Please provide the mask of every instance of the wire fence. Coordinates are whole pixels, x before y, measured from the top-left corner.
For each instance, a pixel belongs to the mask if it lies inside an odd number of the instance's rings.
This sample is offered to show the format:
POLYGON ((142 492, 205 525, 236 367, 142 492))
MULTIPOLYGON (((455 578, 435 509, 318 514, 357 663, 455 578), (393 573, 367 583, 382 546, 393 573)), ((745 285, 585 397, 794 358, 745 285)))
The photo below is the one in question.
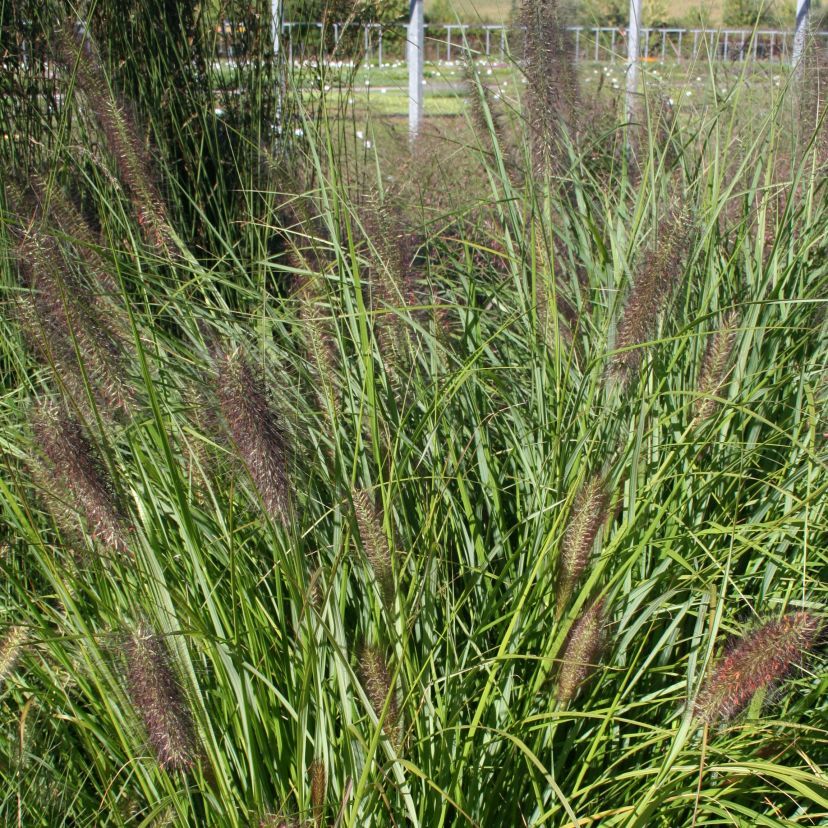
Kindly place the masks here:
MULTIPOLYGON (((793 30, 658 28, 642 28, 640 36, 642 61, 692 61, 710 59, 720 61, 790 61, 794 36, 793 30)), ((284 22, 282 26, 282 43, 290 62, 319 58, 320 53, 328 60, 347 60, 357 49, 364 63, 381 66, 405 59, 406 24, 326 24, 310 22, 284 22)), ((458 60, 467 48, 473 55, 495 62, 505 62, 509 54, 509 39, 520 39, 520 29, 502 24, 427 23, 426 28, 425 60, 458 60)), ((571 35, 573 54, 575 61, 615 62, 627 60, 627 31, 622 27, 596 27, 568 26, 571 35)), ((216 29, 218 57, 241 57, 240 43, 244 42, 244 29, 224 20, 216 29)), ((818 49, 828 53, 828 31, 812 32, 818 49)))

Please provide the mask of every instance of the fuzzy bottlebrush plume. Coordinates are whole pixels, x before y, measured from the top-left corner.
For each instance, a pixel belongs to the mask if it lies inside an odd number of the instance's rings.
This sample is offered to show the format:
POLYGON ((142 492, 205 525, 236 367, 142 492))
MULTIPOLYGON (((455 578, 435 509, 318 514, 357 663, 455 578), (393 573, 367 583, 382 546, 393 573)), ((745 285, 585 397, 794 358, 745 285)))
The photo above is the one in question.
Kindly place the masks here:
POLYGON ((375 506, 369 492, 360 488, 353 493, 354 511, 363 548, 382 593, 386 605, 393 603, 394 585, 391 549, 384 531, 382 515, 375 506))
POLYGON ((645 347, 654 335, 659 313, 667 303, 681 274, 683 253, 687 246, 688 230, 684 211, 676 210, 658 227, 656 243, 645 253, 626 301, 618 327, 610 375, 626 385, 640 365, 645 347))
POLYGON ((563 23, 561 11, 556 0, 523 0, 520 15, 520 23, 524 31, 524 68, 526 79, 528 123, 530 132, 535 171, 540 175, 559 172, 567 141, 575 137, 576 114, 578 110, 579 89, 570 34, 563 23))
POLYGON ((759 690, 773 686, 788 676, 815 649, 825 627, 822 619, 804 610, 784 615, 780 619, 766 623, 730 646, 702 687, 695 703, 695 712, 698 718, 709 723, 730 719, 742 711, 759 690))
MULTIPOLYGON (((110 299, 120 299, 121 290, 98 251, 103 245, 101 239, 78 208, 62 190, 58 185, 50 186, 39 174, 31 177, 31 185, 45 218, 54 222, 59 230, 69 238, 83 259, 94 282, 100 290, 93 294, 95 298, 106 297, 110 299)), ((111 302, 104 306, 107 312, 111 312, 113 303, 111 302)))
POLYGON ((216 366, 218 373, 217 391, 221 410, 237 452, 243 461, 258 491, 265 509, 269 516, 287 526, 293 514, 289 468, 291 455, 285 434, 269 401, 266 390, 245 359, 241 350, 237 348, 227 355, 216 348, 216 366))
POLYGON ((383 726, 385 734, 395 746, 399 747, 400 734, 399 729, 400 714, 395 691, 392 687, 390 675, 386 661, 380 649, 371 645, 364 645, 359 654, 359 673, 366 694, 377 717, 381 716, 384 709, 386 710, 383 726))
POLYGON ((26 628, 17 624, 8 628, 0 644, 0 686, 4 682, 14 669, 23 647, 28 637, 28 632, 26 628))
POLYGON ((101 312, 87 288, 68 267, 62 251, 55 240, 33 227, 15 230, 15 255, 24 285, 29 291, 28 297, 17 300, 17 317, 23 333, 34 353, 55 370, 61 383, 79 406, 84 407, 87 399, 86 388, 88 384, 101 414, 107 419, 130 415, 136 405, 135 393, 127 378, 125 353, 122 339, 109 325, 106 315, 101 312))
POLYGON ((124 652, 126 667, 126 682, 129 697, 145 728, 148 740, 160 765, 165 768, 186 770, 192 767, 196 760, 198 751, 192 716, 183 693, 173 670, 168 650, 162 638, 154 633, 144 624, 139 624, 137 631, 127 637, 124 643, 124 652))
POLYGON ((706 348, 696 389, 699 396, 694 403, 694 413, 693 426, 695 427, 712 416, 719 404, 717 400, 728 380, 729 375, 728 366, 736 342, 738 331, 738 314, 733 310, 725 315, 719 328, 713 335, 706 348))
POLYGON ((128 540, 129 530, 126 517, 118 503, 111 480, 79 423, 57 405, 50 402, 41 402, 33 413, 33 426, 37 447, 44 457, 43 472, 50 481, 49 490, 54 493, 68 493, 77 512, 83 518, 87 530, 96 542, 129 556, 128 540))
POLYGON ((585 481, 577 493, 564 534, 561 546, 556 587, 556 615, 558 619, 563 614, 574 590, 588 564, 596 538, 603 523, 606 519, 609 502, 609 496, 603 480, 598 474, 585 481))
POLYGON ((327 782, 325 766, 322 760, 316 759, 311 764, 309 768, 311 801, 311 810, 313 822, 317 826, 322 826, 323 824, 327 782))
POLYGON ((67 22, 56 34, 56 59, 73 77, 100 125, 108 146, 116 162, 121 181, 130 195, 144 237, 165 258, 175 256, 171 230, 166 215, 166 209, 157 184, 152 160, 139 138, 135 120, 124 107, 117 102, 111 91, 94 43, 88 35, 82 35, 72 22, 67 22))
POLYGON ((557 677, 557 699, 560 705, 564 705, 574 698, 578 691, 589 678, 595 669, 604 645, 604 628, 605 616, 603 599, 598 599, 576 619, 568 634, 561 659, 557 677))

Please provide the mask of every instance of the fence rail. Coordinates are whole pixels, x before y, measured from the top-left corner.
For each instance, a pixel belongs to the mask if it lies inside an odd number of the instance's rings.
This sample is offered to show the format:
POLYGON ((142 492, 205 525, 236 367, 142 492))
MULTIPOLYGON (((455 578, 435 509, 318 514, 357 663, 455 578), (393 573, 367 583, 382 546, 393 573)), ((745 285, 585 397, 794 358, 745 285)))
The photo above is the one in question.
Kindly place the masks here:
MULTIPOLYGON (((679 28, 642 28, 640 37, 642 61, 714 59, 727 61, 764 60, 789 62, 793 46, 794 31, 778 30, 679 28)), ((342 38, 349 38, 349 45, 360 47, 365 63, 382 66, 391 61, 404 60, 406 29, 404 24, 357 24, 302 22, 283 22, 281 29, 283 44, 290 61, 301 60, 307 56, 318 57, 321 45, 327 58, 347 59, 348 52, 342 38), (311 49, 307 44, 309 33, 318 35, 311 49)), ((459 58, 466 46, 479 57, 505 61, 508 54, 508 40, 511 33, 520 34, 520 30, 503 24, 428 23, 426 27, 426 60, 450 60, 459 58)), ((572 36, 575 61, 617 62, 626 61, 627 31, 622 27, 595 27, 567 26, 572 36)), ((219 57, 241 57, 237 45, 245 31, 226 20, 217 27, 219 57)), ((819 49, 828 52, 828 31, 813 32, 819 49)))

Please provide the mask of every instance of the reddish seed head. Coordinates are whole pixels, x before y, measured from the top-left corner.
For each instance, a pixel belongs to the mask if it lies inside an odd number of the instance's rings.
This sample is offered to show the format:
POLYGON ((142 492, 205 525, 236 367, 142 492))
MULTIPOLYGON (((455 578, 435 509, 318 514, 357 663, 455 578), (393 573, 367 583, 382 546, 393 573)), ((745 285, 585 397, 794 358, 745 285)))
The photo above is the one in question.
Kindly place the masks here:
POLYGON ((265 509, 269 515, 287 525, 292 517, 291 486, 288 471, 290 453, 284 433, 269 402, 267 392, 242 355, 239 349, 228 355, 220 353, 217 358, 219 403, 232 439, 260 495, 265 509))
POLYGON ((131 700, 144 725, 149 742, 161 766, 166 768, 188 770, 193 764, 197 754, 195 734, 191 715, 180 687, 173 672, 166 646, 161 638, 143 625, 139 625, 139 629, 126 640, 125 649, 128 691, 131 700))
POLYGON ((586 481, 577 494, 562 542, 556 591, 556 613, 559 617, 564 611, 574 588, 588 564, 593 545, 603 522, 607 517, 607 511, 609 496, 600 477, 596 475, 586 481))
POLYGON ((823 628, 823 620, 808 612, 800 611, 787 614, 778 620, 769 622, 733 644, 719 662, 702 687, 695 704, 696 715, 704 721, 711 722, 730 719, 743 710, 758 691, 782 681, 814 649, 823 628))
POLYGON ((568 635, 561 659, 557 682, 557 698, 559 703, 563 705, 571 700, 590 677, 599 659, 604 641, 604 599, 598 599, 577 618, 568 635))
POLYGON ((353 493, 354 511, 364 551, 379 585, 386 603, 392 603, 394 586, 391 552, 383 526, 381 514, 374 504, 369 492, 360 488, 353 493))

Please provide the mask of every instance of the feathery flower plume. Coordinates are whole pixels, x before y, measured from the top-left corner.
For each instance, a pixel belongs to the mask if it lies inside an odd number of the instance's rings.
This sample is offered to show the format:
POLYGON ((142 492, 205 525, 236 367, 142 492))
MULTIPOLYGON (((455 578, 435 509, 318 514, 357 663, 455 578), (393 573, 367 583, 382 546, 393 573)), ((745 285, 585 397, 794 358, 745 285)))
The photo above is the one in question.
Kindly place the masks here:
POLYGON ((642 361, 644 348, 654 334, 659 313, 672 295, 674 287, 681 274, 682 251, 687 247, 687 229, 684 211, 676 210, 659 226, 657 241, 645 254, 629 294, 618 325, 615 348, 610 374, 626 385, 642 361))
POLYGON ((166 216, 166 209, 156 182, 152 160, 139 138, 134 118, 115 99, 105 76, 97 49, 89 36, 80 33, 72 22, 68 22, 56 33, 57 59, 69 72, 73 72, 76 84, 83 94, 100 125, 108 146, 116 161, 120 177, 130 196, 145 239, 166 257, 174 256, 171 229, 166 216))
POLYGON ((571 701, 591 675, 597 664, 604 642, 604 599, 599 598, 577 618, 568 634, 558 672, 557 681, 557 699, 561 706, 571 701))
POLYGON ((9 627, 0 644, 0 686, 13 670, 20 655, 20 652, 28 637, 28 633, 26 627, 16 625, 9 627))
POLYGON ((216 347, 217 354, 215 359, 218 372, 218 394, 220 407, 233 442, 257 489, 267 514, 288 526, 292 515, 291 483, 288 470, 290 459, 290 453, 285 434, 269 402, 266 390, 245 359, 239 347, 227 355, 216 347))
POLYGON ((311 804, 312 818, 315 825, 321 826, 323 822, 327 783, 325 766, 322 760, 316 759, 310 764, 309 773, 311 780, 311 804))
POLYGON ((108 324, 90 292, 67 266, 63 253, 55 240, 33 226, 25 230, 18 228, 15 232, 15 254, 23 283, 30 290, 30 301, 17 301, 17 316, 24 334, 34 352, 57 371, 59 378, 79 406, 86 402, 85 386, 88 381, 101 413, 108 418, 116 414, 129 415, 135 405, 135 393, 127 379, 126 363, 122 340, 108 324))
POLYGON ((574 138, 575 118, 579 97, 578 81, 573 61, 571 37, 561 19, 561 12, 556 0, 523 0, 520 13, 520 23, 525 32, 524 49, 528 120, 536 174, 543 175, 560 170, 562 153, 570 136, 574 138))
POLYGON ((780 619, 768 622, 743 638, 733 643, 703 684, 695 703, 695 713, 702 721, 711 723, 732 718, 745 708, 757 691, 775 685, 789 675, 816 646, 824 629, 823 620, 805 610, 785 614, 780 619))
POLYGON ((376 715, 380 717, 388 699, 388 704, 383 725, 384 732, 395 746, 399 746, 399 724, 400 714, 395 691, 392 687, 388 666, 382 653, 378 647, 371 645, 364 645, 359 654, 359 673, 366 694, 376 715))
POLYGON ((577 493, 562 540, 556 588, 556 615, 559 619, 565 610, 569 600, 587 565, 596 539, 603 523, 606 519, 610 496, 600 475, 594 475, 583 484, 577 493))
POLYGON ((85 557, 85 542, 83 532, 83 519, 78 510, 71 493, 66 491, 62 478, 51 472, 48 463, 39 460, 31 459, 27 462, 28 475, 35 489, 39 501, 49 515, 60 534, 63 547, 71 552, 79 561, 85 557))
MULTIPOLYGON (((94 282, 100 288, 100 293, 92 294, 99 299, 101 294, 111 300, 120 298, 120 289, 97 249, 103 246, 99 236, 68 196, 57 185, 50 187, 39 174, 31 177, 31 184, 45 218, 53 220, 61 232, 68 236, 83 259, 94 282), (44 210, 48 202, 48 211, 44 210)), ((111 312, 113 303, 111 302, 103 306, 107 312, 111 312)))
POLYGON ((706 348, 697 384, 698 397, 694 403, 694 412, 693 427, 710 418, 714 413, 719 404, 717 399, 727 382, 729 375, 728 365, 737 339, 738 315, 736 311, 732 310, 725 315, 719 328, 711 338, 706 348))
POLYGON ((387 537, 383 529, 382 515, 376 507, 368 490, 360 489, 353 493, 354 511, 363 548, 380 588, 386 605, 393 603, 394 586, 392 560, 392 556, 387 537))
POLYGON ((79 423, 57 405, 48 401, 40 402, 33 414, 33 426, 37 444, 45 458, 44 469, 52 482, 50 489, 57 492, 69 492, 78 511, 84 518, 87 530, 95 540, 125 555, 130 555, 127 541, 129 533, 126 517, 118 504, 110 478, 79 423))
POLYGON ((127 688, 130 699, 145 728, 149 742, 162 768, 189 770, 197 759, 197 746, 192 716, 173 670, 168 650, 162 638, 152 632, 145 624, 140 623, 136 632, 128 636, 124 643, 127 688))

